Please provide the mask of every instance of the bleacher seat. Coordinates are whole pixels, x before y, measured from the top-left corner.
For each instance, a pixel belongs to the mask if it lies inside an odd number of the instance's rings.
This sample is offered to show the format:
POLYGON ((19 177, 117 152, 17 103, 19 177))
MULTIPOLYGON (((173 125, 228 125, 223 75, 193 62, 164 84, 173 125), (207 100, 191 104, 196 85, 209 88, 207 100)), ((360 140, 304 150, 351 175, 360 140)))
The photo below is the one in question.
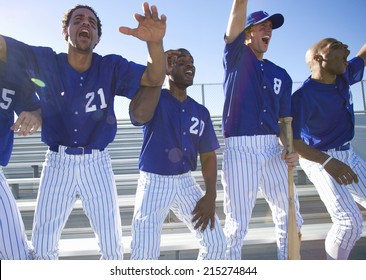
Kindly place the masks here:
MULTIPOLYGON (((15 196, 23 218, 28 236, 30 237, 40 174, 44 157, 47 147, 40 140, 40 132, 28 137, 15 137, 13 153, 9 165, 3 168, 4 173, 7 178, 15 196)), ((119 120, 117 134, 114 142, 109 145, 108 149, 112 159, 112 164, 115 175, 122 220, 125 252, 129 254, 130 230, 130 225, 132 217, 134 201, 134 195, 137 183, 138 173, 138 157, 142 143, 141 127, 132 126, 128 120, 119 120)), ((82 209, 81 203, 77 202, 62 234, 60 245, 60 258, 87 259, 98 256, 98 249, 89 224, 82 209)), ((330 222, 329 216, 323 206, 319 202, 319 198, 315 189, 308 180, 302 170, 298 167, 294 175, 298 190, 306 226, 303 235, 304 239, 319 238, 324 238, 330 222), (317 208, 312 208, 317 203, 317 208)), ((164 223, 161 252, 172 251, 178 252, 174 257, 179 257, 179 251, 197 249, 198 245, 191 233, 171 212, 164 223)), ((243 244, 275 242, 274 230, 270 211, 263 197, 259 194, 250 225, 251 230, 243 244)), ((212 117, 213 122, 221 147, 217 150, 218 160, 218 169, 221 169, 223 138, 221 134, 221 117, 212 117)), ((218 182, 217 211, 222 225, 224 220, 223 205, 223 193, 220 176, 218 171, 218 182)), ((203 186, 203 181, 200 171, 200 164, 198 164, 197 171, 193 172, 197 182, 203 186)))

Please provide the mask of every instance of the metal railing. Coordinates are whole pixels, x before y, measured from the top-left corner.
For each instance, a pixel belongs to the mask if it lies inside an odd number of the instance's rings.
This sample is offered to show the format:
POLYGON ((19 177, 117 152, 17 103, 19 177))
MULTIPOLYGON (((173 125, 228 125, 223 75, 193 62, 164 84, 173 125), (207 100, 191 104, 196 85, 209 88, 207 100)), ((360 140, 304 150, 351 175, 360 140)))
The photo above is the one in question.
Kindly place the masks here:
MULTIPOLYGON (((188 95, 195 99, 198 102, 206 106, 210 112, 211 116, 221 116, 224 102, 224 96, 223 92, 222 83, 207 83, 203 84, 194 84, 188 88, 188 95)), ((366 113, 366 99, 365 92, 366 80, 362 80, 361 82, 351 86, 353 96, 353 100, 355 113, 366 113)), ((293 90, 295 91, 303 82, 293 82, 293 90)))
MULTIPOLYGON (((202 104, 207 107, 210 112, 211 116, 216 117, 222 116, 222 111, 223 109, 224 99, 223 87, 222 83, 204 83, 200 84, 194 84, 187 89, 189 95, 198 102, 202 104)), ((356 114, 366 114, 366 80, 362 80, 361 82, 357 83, 351 87, 353 97, 354 109, 356 114)), ((117 96, 115 103, 115 110, 117 119, 129 120, 129 115, 128 111, 129 103, 129 99, 123 97, 117 96)), ((303 83, 301 82, 293 82, 293 92, 303 83)))

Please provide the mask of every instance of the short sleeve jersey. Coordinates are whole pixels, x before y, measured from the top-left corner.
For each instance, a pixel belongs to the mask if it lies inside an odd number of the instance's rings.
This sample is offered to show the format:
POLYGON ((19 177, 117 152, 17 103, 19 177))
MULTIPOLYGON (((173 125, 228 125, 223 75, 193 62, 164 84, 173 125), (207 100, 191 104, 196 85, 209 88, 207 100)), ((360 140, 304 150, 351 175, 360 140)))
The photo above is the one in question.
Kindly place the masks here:
MULTIPOLYGON (((196 170, 198 153, 205 153, 213 151, 220 147, 212 123, 209 112, 205 107, 188 96, 186 100, 181 102, 174 97, 163 88, 161 96, 153 117, 151 121, 143 125, 143 143, 139 161, 139 168, 143 171, 161 175, 177 175, 196 170)), ((136 124, 133 119, 132 122, 136 124)))
POLYGON ((114 97, 118 95, 132 99, 138 90, 141 78, 146 67, 129 61, 118 55, 109 55, 103 56, 93 53, 92 64, 88 70, 81 73, 72 68, 65 53, 56 54, 51 48, 30 46, 10 38, 6 38, 9 52, 13 52, 16 56, 16 63, 23 68, 34 83, 35 89, 41 99, 43 119, 42 130, 42 140, 49 146, 61 145, 75 147, 85 147, 95 149, 103 149, 114 139, 117 128, 116 119, 114 111, 114 97))
MULTIPOLYGON (((40 108, 40 102, 37 96, 33 90, 33 87, 31 83, 26 77, 25 73, 14 75, 13 70, 13 64, 0 61, 0 166, 6 166, 9 161, 13 147, 14 133, 10 128, 14 123, 14 112, 19 115, 23 111, 33 111, 40 108)), ((8 57, 8 60, 13 58, 8 57)))
POLYGON ((350 61, 345 73, 337 76, 335 84, 323 84, 308 78, 299 89, 296 90, 292 96, 293 133, 295 139, 300 139, 313 148, 324 151, 338 147, 351 140, 354 136, 354 112, 352 95, 350 86, 362 80, 364 69, 364 63, 361 58, 357 57, 350 61))
POLYGON ((222 119, 223 127, 223 133, 224 137, 237 136, 270 135, 279 135, 278 119, 285 117, 290 116, 291 112, 292 79, 285 70, 268 60, 260 61, 249 47, 244 44, 245 32, 243 31, 236 39, 235 41, 225 46, 223 62, 224 68, 224 81, 223 86, 225 95, 225 99, 222 119))

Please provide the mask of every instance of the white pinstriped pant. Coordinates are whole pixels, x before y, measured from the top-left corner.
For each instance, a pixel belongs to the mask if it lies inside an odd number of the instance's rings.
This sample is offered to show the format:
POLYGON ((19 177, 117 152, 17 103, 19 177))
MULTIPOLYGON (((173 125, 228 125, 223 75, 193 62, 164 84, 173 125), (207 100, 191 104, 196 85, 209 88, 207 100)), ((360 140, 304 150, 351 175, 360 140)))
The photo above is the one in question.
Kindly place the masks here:
POLYGON ((22 218, 14 197, 8 185, 2 170, 0 166, 0 260, 24 260, 31 259, 31 247, 26 235, 22 218))
MULTIPOLYGON (((224 153, 222 171, 222 183, 225 191, 224 202, 224 209, 226 216, 224 231, 227 241, 226 259, 241 259, 241 254, 242 244, 248 230, 249 223, 256 200, 257 195, 259 188, 272 210, 272 217, 275 225, 277 240, 277 255, 279 260, 288 258, 287 249, 287 227, 289 202, 288 199, 288 169, 286 164, 281 158, 281 148, 278 143, 278 138, 274 135, 261 135, 257 136, 250 136, 230 137, 225 139, 224 153)), ((299 211, 299 206, 297 194, 295 189, 296 215, 298 229, 302 224, 302 218, 299 211)))
POLYGON ((177 217, 186 224, 192 233, 194 233, 200 244, 198 259, 224 259, 226 246, 225 243, 225 238, 217 216, 215 218, 215 226, 212 232, 208 226, 204 232, 200 232, 200 229, 194 230, 194 225, 191 221, 193 217, 191 213, 199 199, 203 197, 203 192, 190 172, 181 175, 169 176, 164 176, 140 171, 140 177, 138 181, 134 214, 132 225, 132 241, 131 246, 132 250, 131 259, 137 260, 146 259, 157 259, 160 255, 160 242, 163 223, 171 208, 177 217))
POLYGON ((330 246, 338 246, 348 251, 352 249, 357 240, 359 239, 362 232, 363 222, 363 218, 357 203, 366 209, 366 163, 351 149, 344 151, 337 151, 331 150, 326 153, 350 166, 357 175, 359 180, 358 184, 345 185, 340 185, 324 170, 320 164, 300 158, 300 165, 316 188, 322 201, 325 205, 331 217, 333 224, 326 238, 326 244, 330 246))
POLYGON ((58 259, 58 243, 63 229, 77 199, 81 199, 84 211, 90 222, 92 228, 97 238, 101 253, 101 259, 123 259, 123 249, 121 223, 120 214, 117 199, 117 192, 109 154, 107 150, 101 151, 93 150, 93 154, 79 155, 69 155, 64 153, 64 147, 60 147, 60 152, 47 151, 46 155, 46 159, 43 166, 33 225, 32 240, 36 259, 58 259))

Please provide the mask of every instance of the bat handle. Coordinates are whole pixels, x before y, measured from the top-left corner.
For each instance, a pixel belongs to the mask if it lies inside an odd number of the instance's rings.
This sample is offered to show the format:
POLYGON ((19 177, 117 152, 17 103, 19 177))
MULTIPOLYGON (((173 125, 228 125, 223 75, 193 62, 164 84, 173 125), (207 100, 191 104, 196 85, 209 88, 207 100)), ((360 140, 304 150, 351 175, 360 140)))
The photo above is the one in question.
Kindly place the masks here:
POLYGON ((285 117, 283 120, 283 121, 285 125, 285 129, 286 135, 285 133, 286 141, 286 149, 288 153, 292 153, 293 151, 293 140, 292 123, 292 117, 285 117))

